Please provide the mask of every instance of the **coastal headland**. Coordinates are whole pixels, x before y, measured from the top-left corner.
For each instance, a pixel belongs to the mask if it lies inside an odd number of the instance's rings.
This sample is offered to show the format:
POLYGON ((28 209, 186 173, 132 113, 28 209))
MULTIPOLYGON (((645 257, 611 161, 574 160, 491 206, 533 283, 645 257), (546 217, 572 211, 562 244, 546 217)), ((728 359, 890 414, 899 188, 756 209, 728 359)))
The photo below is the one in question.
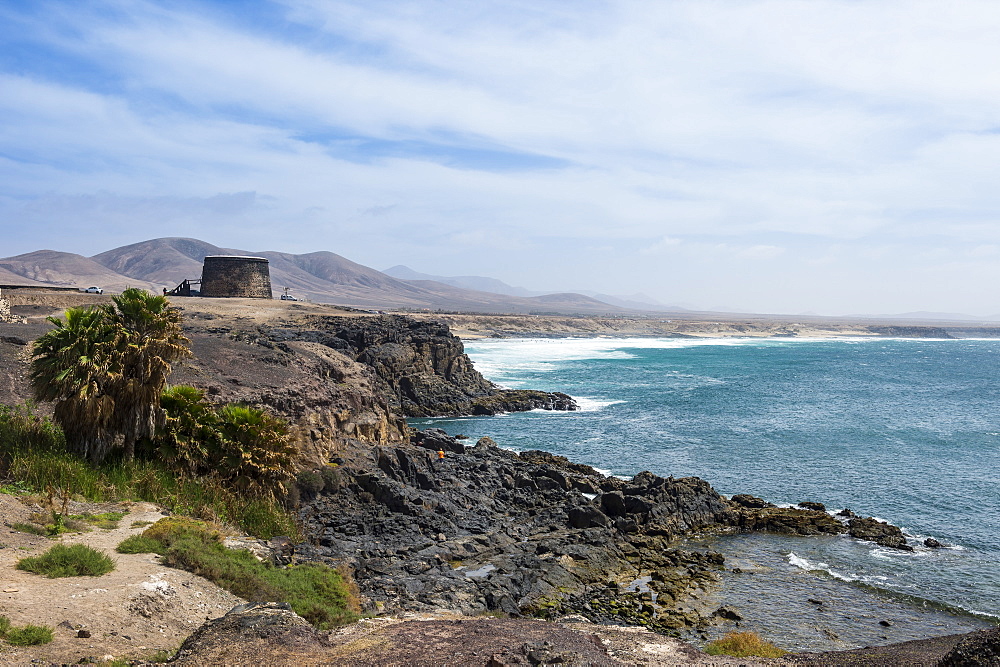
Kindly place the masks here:
MULTIPOLYGON (((831 516, 811 497, 799 507, 779 508, 749 494, 724 498, 702 479, 662 477, 645 471, 626 481, 542 451, 512 452, 485 438, 474 443, 436 430, 412 432, 404 418, 438 415, 487 414, 526 409, 573 410, 574 400, 562 393, 504 391, 474 370, 457 336, 884 336, 943 337, 988 336, 989 327, 876 322, 810 323, 770 320, 657 320, 554 316, 396 315, 375 314, 317 304, 235 299, 177 299, 195 356, 176 365, 171 381, 203 388, 212 399, 264 407, 291 421, 303 470, 335 469, 322 485, 297 488, 293 502, 307 539, 298 545, 280 540, 256 545, 265 556, 283 565, 314 561, 348 565, 353 570, 365 611, 379 617, 330 634, 317 633, 286 609, 251 605, 206 623, 186 641, 175 661, 191 665, 235 659, 269 662, 439 662, 447 654, 455 664, 755 664, 748 661, 709 657, 690 646, 654 633, 679 634, 694 642, 707 627, 740 627, 740 610, 704 602, 722 572, 732 569, 720 554, 686 547, 682 538, 716 532, 769 531, 800 535, 847 534, 892 548, 908 548, 898 528, 863 516, 831 516)), ((44 318, 72 305, 101 302, 105 296, 5 291, 13 313, 27 322, 0 324, 0 403, 15 404, 28 398, 29 343, 49 328, 44 318)), ((959 661, 962 656, 997 642, 993 635, 955 636, 854 654, 796 655, 781 659, 793 664, 897 664, 893 658, 936 664, 991 664, 959 661)), ((18 660, 75 661, 88 654, 128 653, 119 628, 124 613, 90 606, 86 622, 96 630, 86 650, 64 637, 50 649, 21 649, 7 657, 18 660)), ((72 616, 73 603, 32 604, 12 585, 4 606, 15 623, 59 623, 49 616, 56 605, 72 616)), ((169 629, 169 641, 182 641, 191 628, 167 621, 185 607, 164 605, 145 619, 169 629)), ((137 581, 165 569, 146 555, 146 570, 132 570, 137 581)), ((21 582, 37 603, 45 586, 21 582)), ((83 584, 88 595, 102 585, 96 581, 83 584)), ((24 550, 40 550, 43 544, 28 540, 24 550)))

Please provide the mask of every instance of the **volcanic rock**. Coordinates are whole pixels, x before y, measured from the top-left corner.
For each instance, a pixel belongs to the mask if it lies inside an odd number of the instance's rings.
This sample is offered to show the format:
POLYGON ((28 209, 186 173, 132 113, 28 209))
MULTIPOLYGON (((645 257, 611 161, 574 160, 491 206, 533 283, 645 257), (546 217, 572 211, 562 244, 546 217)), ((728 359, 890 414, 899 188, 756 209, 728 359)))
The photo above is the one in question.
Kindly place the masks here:
POLYGON ((853 537, 874 542, 882 546, 913 552, 913 548, 907 544, 900 528, 884 522, 879 521, 871 517, 866 518, 856 517, 850 519, 848 533, 853 537))

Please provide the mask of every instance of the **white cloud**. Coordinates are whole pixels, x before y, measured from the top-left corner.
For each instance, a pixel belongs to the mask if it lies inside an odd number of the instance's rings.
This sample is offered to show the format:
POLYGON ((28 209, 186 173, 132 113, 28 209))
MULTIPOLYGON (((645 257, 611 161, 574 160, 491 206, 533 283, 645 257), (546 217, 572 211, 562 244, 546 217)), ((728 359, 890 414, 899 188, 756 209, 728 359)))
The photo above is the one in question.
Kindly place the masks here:
MULTIPOLYGON (((936 299, 961 290, 962 271, 932 278, 912 258, 943 264, 986 259, 1000 242, 1000 193, 991 181, 1000 153, 999 9, 996 3, 971 0, 942 9, 940 3, 828 0, 553 2, 293 1, 271 6, 284 16, 230 18, 224 5, 110 0, 92 5, 49 5, 36 14, 5 11, 20 40, 44 56, 0 72, 0 206, 7 246, 21 252, 53 244, 55 231, 105 220, 108 244, 182 232, 218 243, 303 252, 325 248, 377 266, 409 262, 409 254, 450 264, 456 273, 493 273, 512 282, 624 292, 645 291, 662 300, 754 303, 762 310, 892 310, 894 301, 936 299), (839 292, 846 274, 874 279, 891 270, 913 274, 886 289, 851 290, 857 307, 846 306, 839 292), (703 278, 704 288, 690 281, 677 293, 683 272, 703 278), (11 233, 15 219, 34 222, 11 233)), ((967 309, 1000 313, 1000 298, 967 297, 967 309)), ((912 310, 957 309, 929 302, 912 310)))

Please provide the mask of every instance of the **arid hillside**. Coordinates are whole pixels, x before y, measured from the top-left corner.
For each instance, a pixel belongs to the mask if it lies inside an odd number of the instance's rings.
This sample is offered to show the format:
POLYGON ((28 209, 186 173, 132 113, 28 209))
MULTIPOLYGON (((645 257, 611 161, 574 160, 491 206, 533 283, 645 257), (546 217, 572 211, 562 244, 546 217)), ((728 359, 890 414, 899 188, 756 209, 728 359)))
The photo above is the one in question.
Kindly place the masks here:
POLYGON ((172 289, 184 280, 200 280, 202 262, 207 255, 261 256, 269 260, 272 288, 276 295, 287 287, 299 298, 366 309, 449 310, 468 312, 513 313, 583 313, 604 314, 634 312, 579 294, 555 294, 533 297, 520 297, 461 288, 434 281, 397 279, 328 251, 320 251, 303 254, 223 248, 196 239, 182 238, 160 238, 112 249, 89 258, 71 253, 43 250, 0 260, 0 284, 29 285, 40 283, 55 286, 84 288, 94 285, 113 291, 135 286, 153 290, 172 289))

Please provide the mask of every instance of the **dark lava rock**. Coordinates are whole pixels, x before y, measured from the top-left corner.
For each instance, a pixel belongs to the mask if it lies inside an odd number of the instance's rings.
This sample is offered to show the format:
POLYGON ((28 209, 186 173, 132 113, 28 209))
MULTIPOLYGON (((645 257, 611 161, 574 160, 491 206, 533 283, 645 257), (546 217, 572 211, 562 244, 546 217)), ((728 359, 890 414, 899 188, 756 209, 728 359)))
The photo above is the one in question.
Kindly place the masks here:
POLYGON ((908 546, 900 528, 884 522, 881 522, 871 517, 866 518, 856 517, 850 519, 848 524, 849 528, 848 533, 855 538, 874 542, 882 546, 909 551, 913 551, 913 547, 908 546))
POLYGON ((434 428, 430 428, 423 431, 418 431, 412 436, 411 441, 414 444, 425 449, 458 453, 463 453, 465 450, 465 445, 449 435, 441 429, 434 428))
POLYGON ((826 512, 826 506, 822 503, 809 501, 799 502, 798 507, 817 511, 826 512))
POLYGON ((736 494, 730 498, 730 501, 738 505, 747 508, 758 508, 775 507, 775 505, 764 500, 758 497, 753 496, 749 494, 736 494))
POLYGON ((715 617, 727 620, 736 621, 743 620, 743 616, 734 608, 727 606, 721 606, 712 615, 715 617))
POLYGON ((243 647, 247 644, 277 645, 302 650, 321 648, 325 644, 319 632, 307 621, 295 613, 287 603, 250 603, 234 607, 222 617, 206 622, 184 641, 172 662, 187 663, 193 660, 211 662, 210 656, 226 656, 226 646, 243 647))
POLYGON ((449 437, 438 430, 417 438, 451 453, 439 461, 432 451, 410 445, 358 448, 340 453, 340 487, 332 493, 325 490, 303 504, 300 513, 309 541, 295 546, 295 562, 314 561, 348 564, 354 571, 369 612, 424 611, 445 608, 472 615, 491 611, 554 618, 575 612, 600 623, 640 624, 662 632, 707 622, 696 613, 676 611, 673 604, 691 588, 714 580, 724 561, 719 554, 686 551, 669 540, 694 531, 732 525, 737 518, 728 505, 705 481, 696 478, 666 479, 644 472, 629 481, 604 477, 592 469, 542 451, 515 453, 484 443, 463 451, 445 442, 449 437), (600 499, 614 498, 616 517, 610 517, 581 487, 598 491, 600 499), (648 577, 651 593, 626 590, 637 577, 648 577))
POLYGON ((958 643, 938 664, 942 667, 1000 667, 1000 627, 969 634, 958 643))
POLYGON ((848 508, 844 508, 839 512, 837 512, 836 516, 848 518, 852 518, 857 516, 853 511, 848 508))
POLYGON ((495 612, 553 619, 576 613, 596 623, 642 625, 660 633, 707 626, 713 619, 677 606, 689 593, 716 580, 725 563, 721 554, 686 550, 676 538, 708 530, 771 530, 804 535, 846 532, 844 523, 818 510, 770 507, 748 508, 726 500, 699 478, 664 478, 645 471, 628 480, 602 476, 593 469, 543 451, 513 453, 485 440, 470 448, 435 428, 414 436, 415 445, 373 446, 359 444, 338 452, 338 485, 304 501, 298 512, 307 540, 294 546, 294 562, 316 561, 352 567, 368 614, 447 609, 470 615, 495 612), (436 449, 449 452, 438 460, 436 449))
POLYGON ((739 517, 738 526, 746 530, 775 532, 802 535, 839 534, 848 530, 841 522, 822 511, 797 508, 780 508, 771 506, 759 508, 736 507, 739 517))
POLYGON ((926 538, 923 543, 925 547, 932 548, 940 548, 944 545, 937 540, 933 538, 926 538))
POLYGON ((472 365, 459 338, 453 335, 446 325, 393 315, 377 317, 317 317, 316 328, 260 329, 259 337, 271 342, 300 341, 319 342, 373 369, 376 384, 389 405, 409 417, 480 414, 485 415, 536 409, 576 410, 576 403, 566 394, 527 390, 505 390, 484 378, 472 365))

